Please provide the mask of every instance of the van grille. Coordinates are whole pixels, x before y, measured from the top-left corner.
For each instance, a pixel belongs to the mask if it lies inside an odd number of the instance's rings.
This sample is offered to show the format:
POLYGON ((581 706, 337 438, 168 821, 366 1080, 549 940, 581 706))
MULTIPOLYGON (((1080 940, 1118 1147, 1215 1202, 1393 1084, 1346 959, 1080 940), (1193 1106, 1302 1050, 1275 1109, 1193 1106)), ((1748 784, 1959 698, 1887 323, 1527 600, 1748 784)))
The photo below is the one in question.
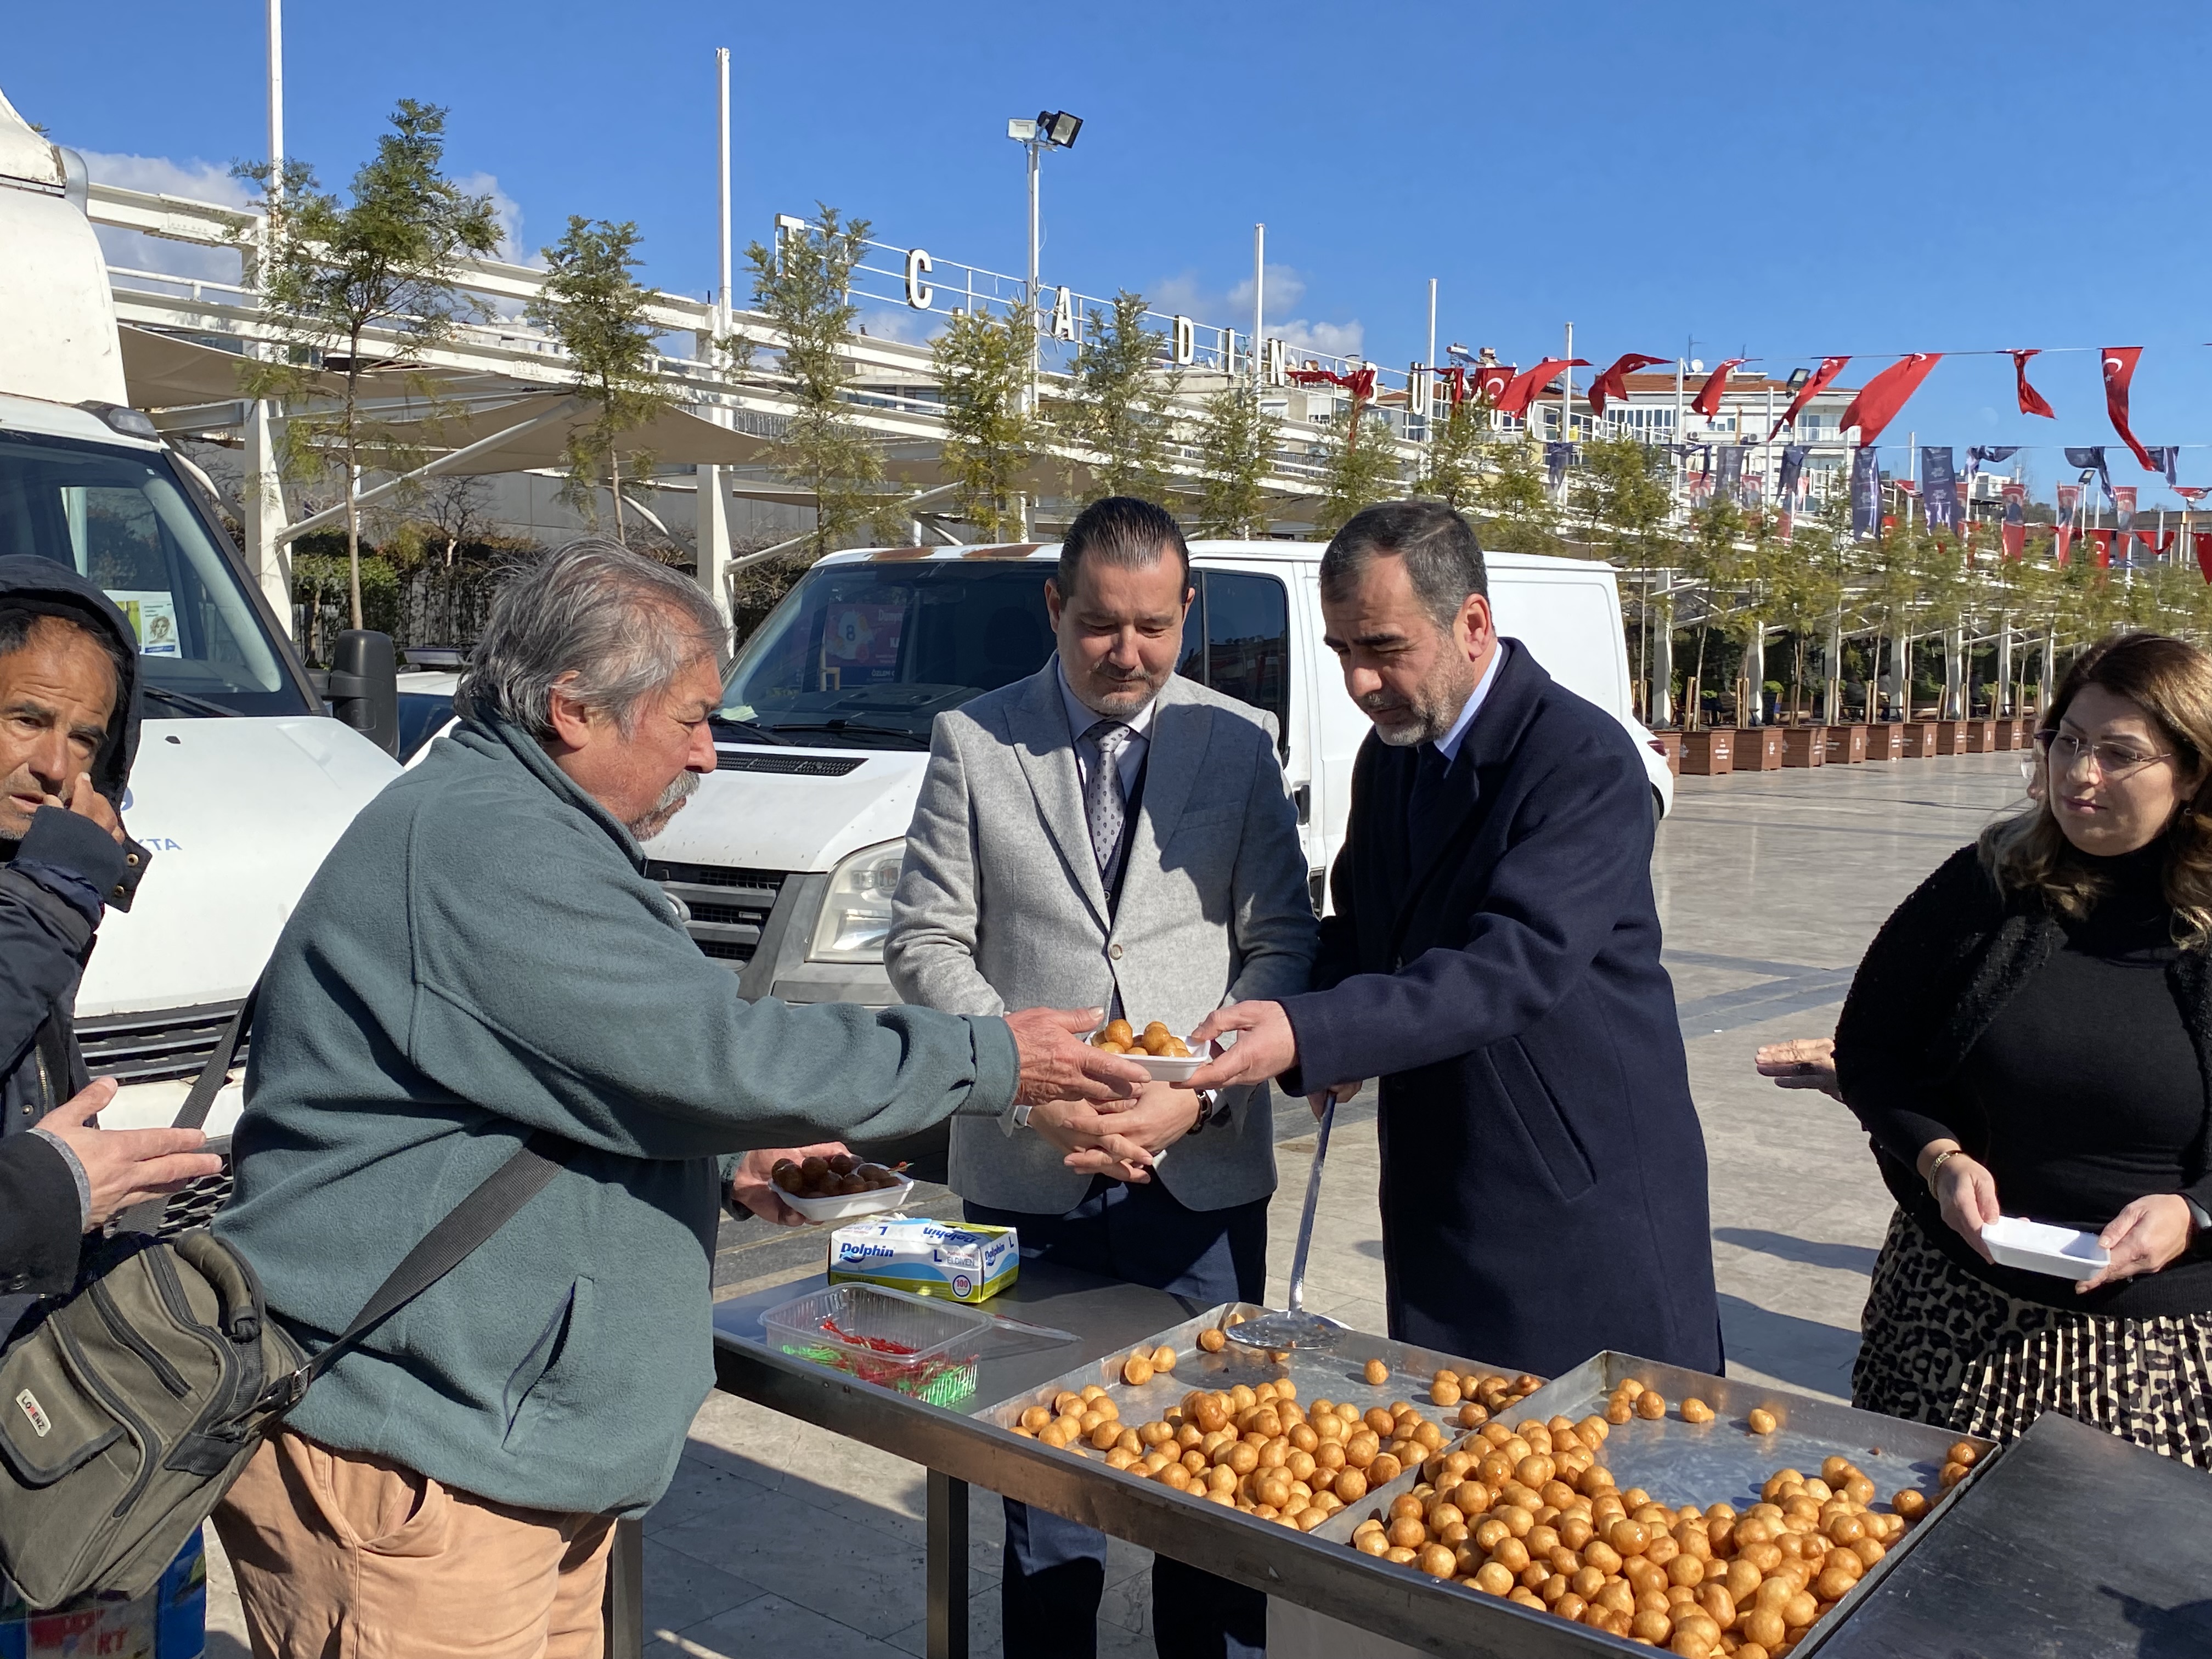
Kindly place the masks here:
MULTIPOLYGON (((240 1004, 234 1000, 171 1009, 79 1018, 75 1029, 88 1068, 94 1077, 112 1077, 125 1085, 166 1079, 197 1078, 240 1004)), ((240 1040, 235 1063, 243 1066, 250 1038, 240 1040)))
POLYGON ((647 874, 689 910, 686 929, 704 955, 726 963, 732 970, 743 968, 754 956, 786 878, 782 872, 654 860, 647 865, 647 874))

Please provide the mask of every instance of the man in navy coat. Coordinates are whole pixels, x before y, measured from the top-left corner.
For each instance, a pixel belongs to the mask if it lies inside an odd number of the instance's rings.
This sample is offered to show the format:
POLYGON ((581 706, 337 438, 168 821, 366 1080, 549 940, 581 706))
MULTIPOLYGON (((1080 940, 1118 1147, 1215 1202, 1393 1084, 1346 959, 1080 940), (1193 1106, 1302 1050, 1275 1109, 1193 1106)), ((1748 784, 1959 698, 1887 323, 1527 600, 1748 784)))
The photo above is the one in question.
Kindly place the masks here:
POLYGON ((1437 503, 1404 501, 1365 509, 1332 539, 1319 572, 1326 639, 1343 664, 1347 690, 1376 726, 1356 762, 1348 833, 1331 876, 1335 914, 1324 921, 1311 993, 1223 1008, 1194 1035, 1239 1034, 1232 1048, 1190 1081, 1200 1089, 1279 1075, 1293 1094, 1379 1076, 1382 1217, 1391 1335, 1506 1369, 1555 1376, 1607 1347, 1715 1373, 1723 1355, 1710 1246, 1706 1164, 1650 879, 1653 814, 1639 756, 1617 720, 1553 681, 1525 647, 1496 634, 1480 546, 1460 515, 1437 503))

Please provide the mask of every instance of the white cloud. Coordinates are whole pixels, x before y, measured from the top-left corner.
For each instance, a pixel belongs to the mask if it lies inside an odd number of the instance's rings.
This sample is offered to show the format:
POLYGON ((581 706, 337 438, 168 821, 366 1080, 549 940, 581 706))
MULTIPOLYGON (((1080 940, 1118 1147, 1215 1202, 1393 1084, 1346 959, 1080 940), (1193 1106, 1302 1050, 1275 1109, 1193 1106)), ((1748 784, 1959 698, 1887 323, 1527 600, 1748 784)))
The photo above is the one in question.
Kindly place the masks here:
POLYGON ((523 242, 523 211, 519 203, 502 190, 494 174, 477 173, 453 179, 453 183, 467 195, 489 197, 502 240, 495 256, 507 262, 541 269, 546 264, 540 250, 523 242))
POLYGON ((896 306, 867 305, 862 307, 860 324, 871 337, 915 344, 927 344, 942 328, 945 321, 938 313, 896 306))
MULTIPOLYGON (((82 150, 90 179, 98 184, 234 207, 247 205, 257 193, 248 182, 232 177, 225 166, 197 159, 181 162, 165 158, 82 150)), ((191 279, 236 283, 240 278, 240 256, 231 249, 201 246, 104 226, 95 231, 109 264, 191 279)))
MULTIPOLYGON (((1291 351, 1358 358, 1363 349, 1364 325, 1356 319, 1336 323, 1285 315, 1298 307, 1307 291, 1307 282, 1295 268, 1270 263, 1263 268, 1266 333, 1284 340, 1291 351)), ((1188 272, 1157 283, 1146 297, 1155 311, 1188 315, 1218 326, 1230 320, 1249 319, 1253 295, 1252 278, 1244 277, 1224 294, 1206 289, 1194 275, 1188 272)))

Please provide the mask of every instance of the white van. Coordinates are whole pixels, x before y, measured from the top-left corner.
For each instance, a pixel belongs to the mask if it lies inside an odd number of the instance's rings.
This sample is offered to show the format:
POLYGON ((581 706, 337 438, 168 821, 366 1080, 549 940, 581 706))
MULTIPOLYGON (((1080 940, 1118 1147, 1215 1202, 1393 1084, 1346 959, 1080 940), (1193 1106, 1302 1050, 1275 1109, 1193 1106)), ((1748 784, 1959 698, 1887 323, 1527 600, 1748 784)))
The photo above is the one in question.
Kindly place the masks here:
MULTIPOLYGON (((885 1006, 896 1001, 881 963, 891 897, 937 714, 1038 670, 1054 649, 1042 593, 1060 549, 1044 545, 860 550, 829 556, 811 568, 746 644, 733 666, 715 737, 719 764, 685 811, 645 850, 702 950, 738 972, 744 996, 885 1006)), ((1190 544, 1197 598, 1189 611, 1180 672, 1275 714, 1317 906, 1325 902, 1325 876, 1344 836, 1354 757, 1370 725, 1345 693, 1338 663, 1322 641, 1317 544, 1201 541, 1190 544)), ((1523 641, 1554 678, 1620 718, 1644 757, 1656 816, 1671 805, 1672 780, 1647 731, 1634 721, 1614 569, 1601 563, 1499 553, 1486 559, 1499 629, 1523 641)))
MULTIPOLYGON (((131 911, 106 916, 76 1000, 77 1030, 91 1071, 124 1085, 100 1121, 113 1128, 168 1123, 316 867, 355 815, 398 770, 392 756, 332 717, 217 519, 211 499, 161 441, 148 417, 127 408, 112 296, 94 234, 70 192, 71 162, 0 100, 0 554, 48 557, 96 580, 131 619, 139 635, 144 720, 124 815, 127 830, 155 854, 131 911)), ((207 1132, 226 1136, 240 1108, 235 1085, 219 1097, 207 1132)))

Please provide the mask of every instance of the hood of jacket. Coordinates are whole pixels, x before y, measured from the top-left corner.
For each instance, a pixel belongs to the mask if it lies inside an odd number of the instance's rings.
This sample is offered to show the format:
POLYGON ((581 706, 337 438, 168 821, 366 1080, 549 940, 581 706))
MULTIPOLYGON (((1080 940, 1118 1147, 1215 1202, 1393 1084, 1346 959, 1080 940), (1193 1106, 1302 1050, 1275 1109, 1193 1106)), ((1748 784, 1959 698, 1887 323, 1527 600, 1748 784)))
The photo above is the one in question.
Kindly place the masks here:
POLYGON ((89 773, 94 787, 119 809, 140 738, 139 654, 137 636, 122 611, 97 584, 54 560, 31 555, 0 556, 0 607, 27 610, 60 617, 100 631, 121 647, 122 682, 105 738, 89 773))

